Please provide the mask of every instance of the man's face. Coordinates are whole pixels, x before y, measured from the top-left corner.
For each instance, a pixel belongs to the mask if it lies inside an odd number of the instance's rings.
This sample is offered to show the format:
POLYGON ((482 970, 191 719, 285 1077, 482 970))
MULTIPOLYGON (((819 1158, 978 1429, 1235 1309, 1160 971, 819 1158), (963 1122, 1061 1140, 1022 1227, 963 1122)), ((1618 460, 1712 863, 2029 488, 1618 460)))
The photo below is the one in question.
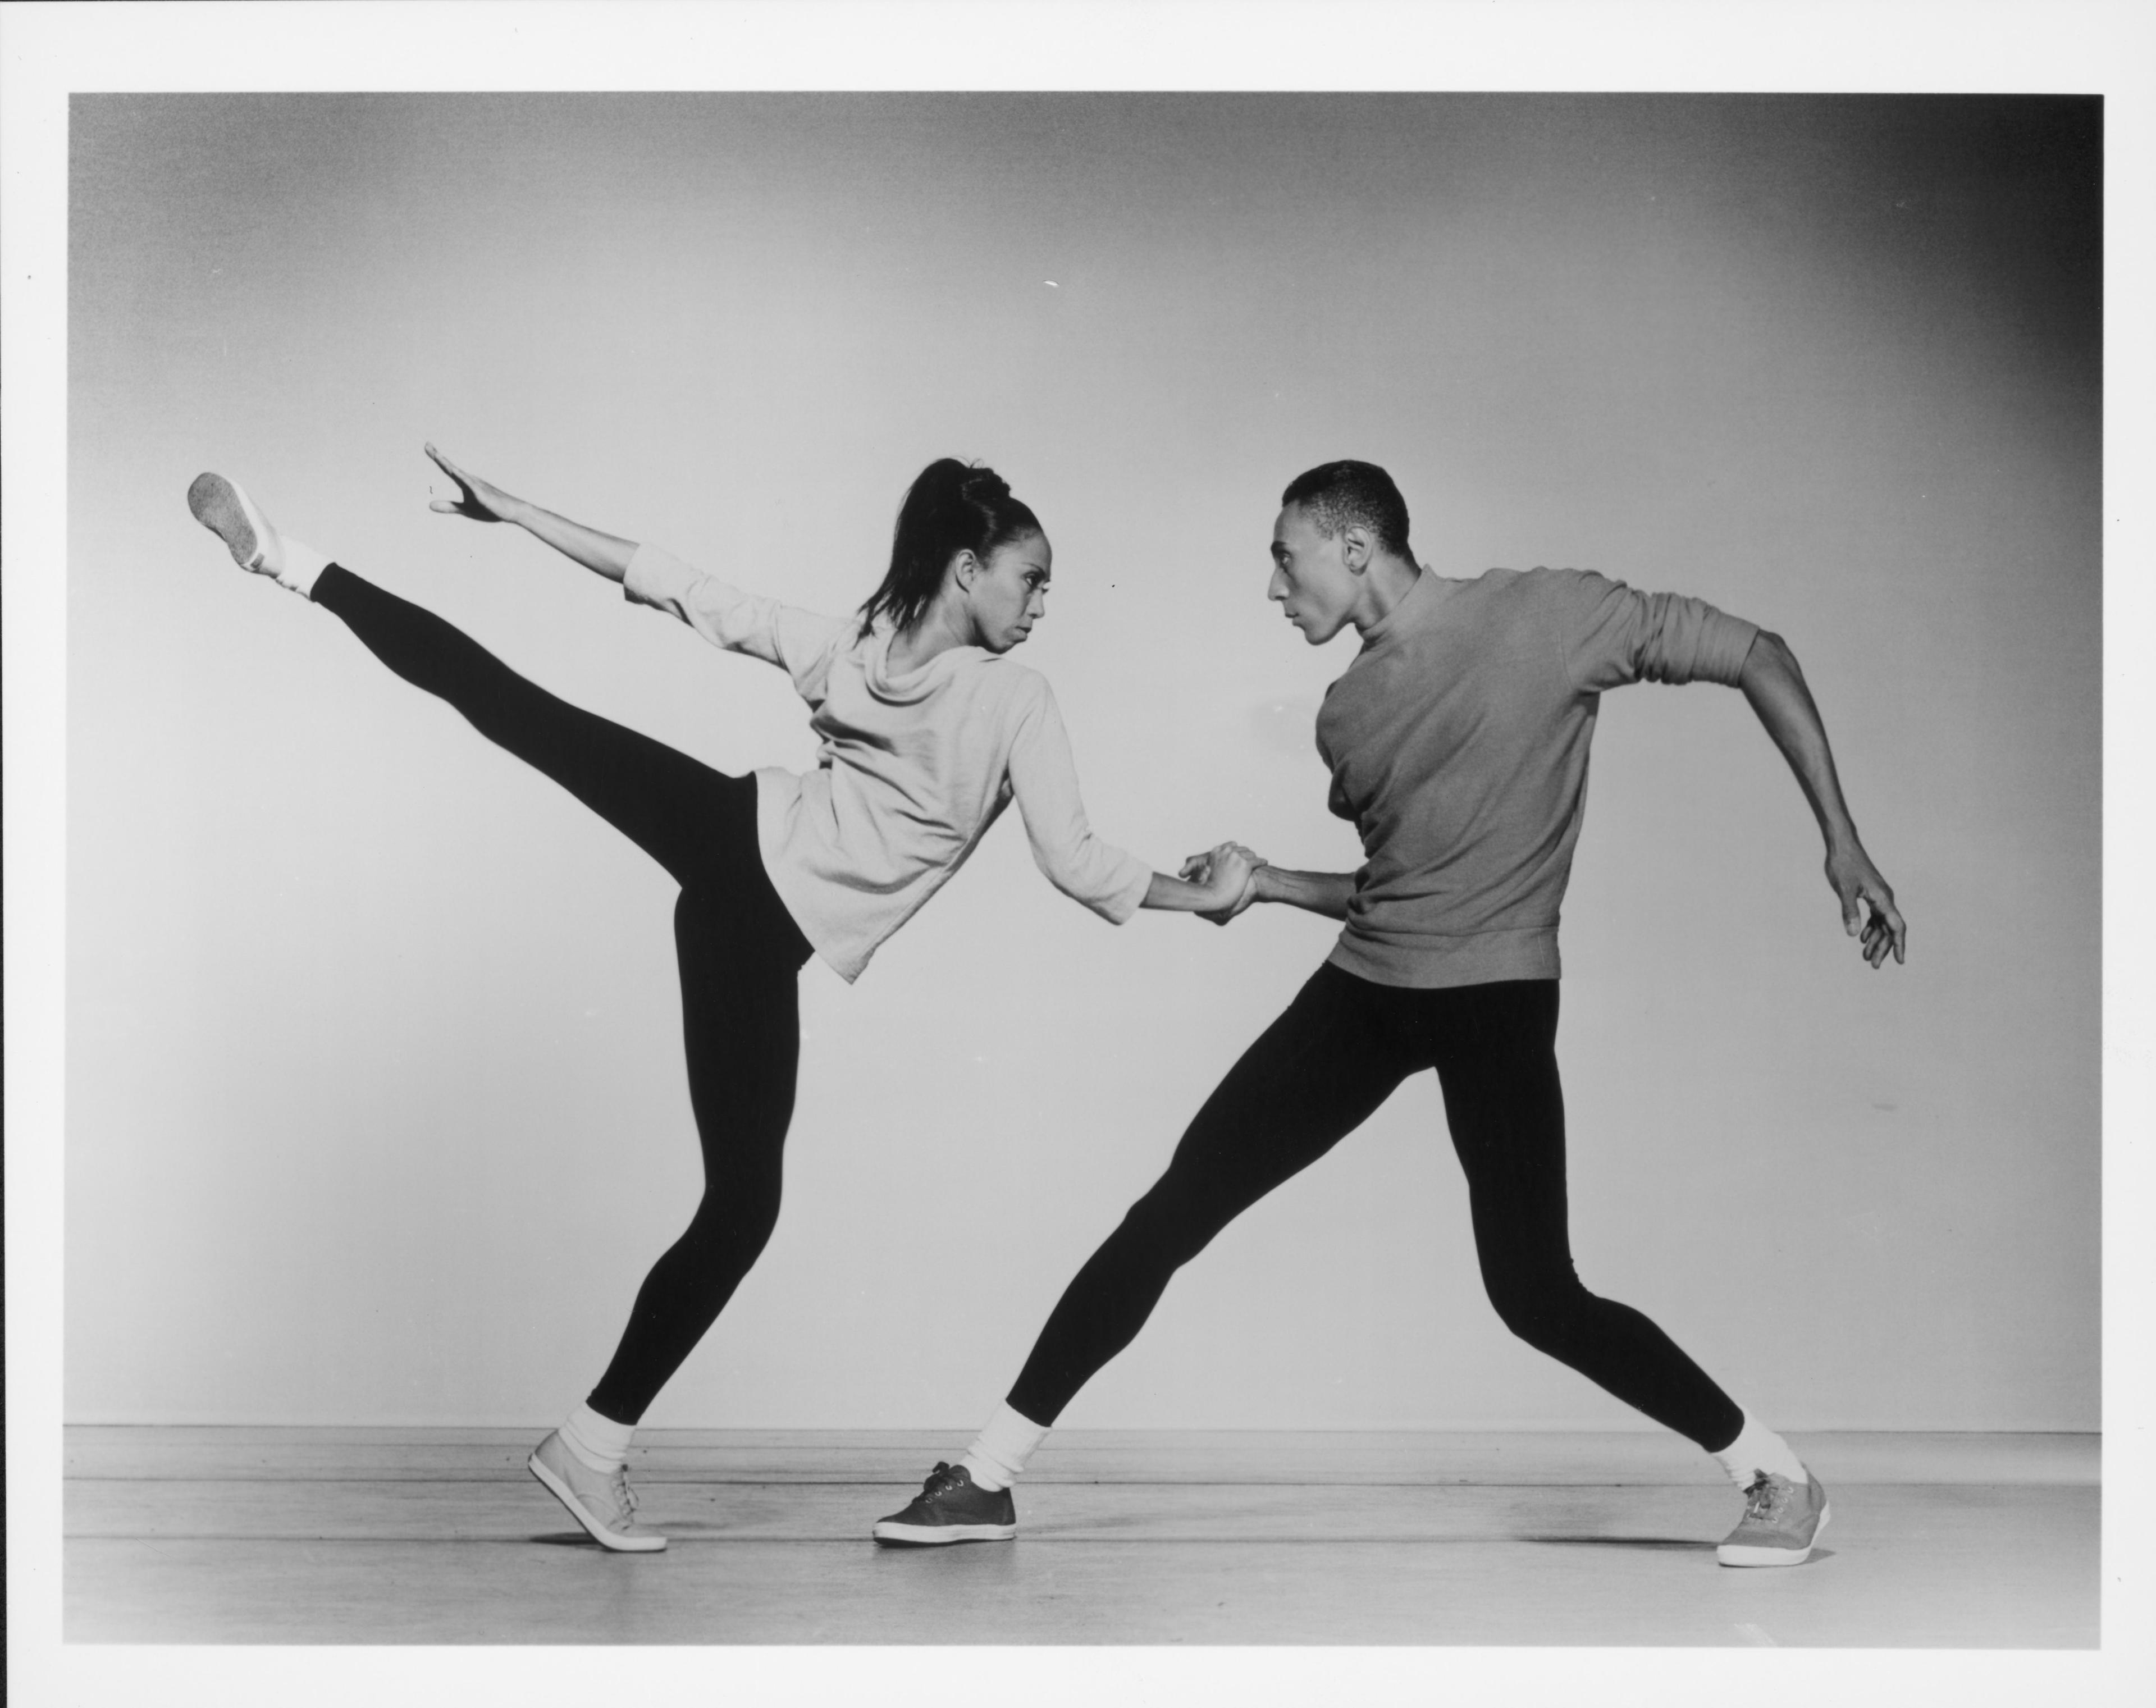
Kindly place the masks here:
POLYGON ((1274 568, 1268 587, 1268 598, 1281 603, 1285 614, 1312 645, 1322 645, 1334 638, 1348 622, 1363 589, 1363 579, 1349 569, 1344 557, 1349 535, 1328 536, 1318 530, 1299 503, 1283 509, 1276 521, 1271 547, 1274 568))

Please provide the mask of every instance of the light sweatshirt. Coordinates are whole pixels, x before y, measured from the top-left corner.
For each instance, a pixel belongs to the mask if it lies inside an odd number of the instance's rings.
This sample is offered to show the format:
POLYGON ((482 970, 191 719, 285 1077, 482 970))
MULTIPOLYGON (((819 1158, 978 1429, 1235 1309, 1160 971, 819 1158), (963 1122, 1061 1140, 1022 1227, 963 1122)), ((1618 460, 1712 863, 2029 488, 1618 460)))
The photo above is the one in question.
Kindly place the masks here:
POLYGON ((1589 749, 1602 691, 1631 681, 1738 683, 1757 628, 1694 598, 1641 592, 1594 572, 1540 568, 1452 580, 1427 572, 1365 639, 1357 659, 1328 690, 1316 726, 1318 750, 1332 772, 1330 808, 1356 823, 1367 855, 1331 962, 1376 983, 1424 988, 1559 976, 1558 915, 1583 819, 1589 749))
POLYGON ((757 770, 758 849, 773 887, 815 951, 850 982, 859 977, 876 949, 951 877, 1009 802, 1017 799, 1037 865, 1057 888, 1116 925, 1137 912, 1152 877, 1148 865, 1093 835, 1086 818, 1066 733, 1048 683, 1040 674, 979 648, 952 648, 908 674, 891 669, 887 624, 861 636, 859 618, 821 616, 743 592, 649 545, 638 547, 624 577, 626 598, 672 613, 712 644, 782 667, 812 710, 811 726, 822 741, 816 769, 803 777, 774 767, 757 770))

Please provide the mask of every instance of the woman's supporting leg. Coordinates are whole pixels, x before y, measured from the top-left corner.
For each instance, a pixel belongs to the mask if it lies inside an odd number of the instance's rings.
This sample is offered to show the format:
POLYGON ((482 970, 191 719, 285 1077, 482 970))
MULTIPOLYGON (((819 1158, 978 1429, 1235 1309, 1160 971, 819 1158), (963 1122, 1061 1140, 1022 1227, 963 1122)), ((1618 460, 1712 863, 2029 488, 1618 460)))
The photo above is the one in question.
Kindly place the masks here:
MULTIPOLYGON (((638 1295, 618 1350, 588 1403, 608 1419, 633 1425, 707 1331, 760 1254, 775 1224, 780 1203, 783 1147, 793 1110, 798 1053, 798 972, 809 950, 758 872, 762 890, 685 890, 676 907, 675 926, 690 1090, 703 1157, 706 1190, 689 1226, 651 1269, 638 1295)), ((753 837, 752 823, 736 833, 753 837)))
POLYGON ((1165 1173, 1075 1277, 1051 1315, 1008 1399, 1009 1406, 1037 1424, 1050 1424, 1087 1380, 1136 1337, 1177 1269, 1199 1254, 1237 1214, 1317 1159, 1363 1121, 1419 1062, 1368 1000, 1373 987, 1328 965, 1320 968, 1287 1009, 1245 1053, 1207 1101, 1182 1139, 1165 1173))
POLYGON ((1593 1295, 1578 1281, 1569 1249, 1563 1107, 1554 1049, 1558 1005, 1557 981, 1537 980, 1466 987, 1429 993, 1424 1033, 1439 1070, 1453 1143, 1466 1175, 1480 1266, 1491 1303, 1511 1331, 1651 1418, 1712 1452, 1729 1445, 1743 1425, 1743 1413, 1651 1320, 1630 1306, 1593 1295))
POLYGON ((312 587, 312 601, 336 614, 398 676, 448 701, 486 737, 554 780, 650 854, 685 887, 704 875, 715 848, 723 845, 714 820, 724 813, 717 797, 754 785, 727 776, 648 737, 564 702, 523 679, 449 623, 331 563, 312 587))

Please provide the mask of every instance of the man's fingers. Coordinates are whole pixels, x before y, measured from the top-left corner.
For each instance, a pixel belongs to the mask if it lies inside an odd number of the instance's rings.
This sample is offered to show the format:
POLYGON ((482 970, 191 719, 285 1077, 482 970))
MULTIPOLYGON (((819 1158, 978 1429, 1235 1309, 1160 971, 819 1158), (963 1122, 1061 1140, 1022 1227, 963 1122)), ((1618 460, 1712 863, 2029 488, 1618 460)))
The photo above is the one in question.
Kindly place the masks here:
MULTIPOLYGON (((1890 946, 1898 962, 1906 959, 1906 922, 1894 905, 1890 892, 1867 895, 1872 911, 1872 922, 1881 936, 1882 942, 1890 946)), ((1886 951, 1882 947, 1881 960, 1886 951)))
POLYGON ((1864 936, 1864 947, 1866 957, 1875 968, 1882 966, 1890 952, 1899 965, 1906 962, 1906 923, 1891 903, 1882 903, 1876 898, 1867 897, 1871 907, 1864 936))

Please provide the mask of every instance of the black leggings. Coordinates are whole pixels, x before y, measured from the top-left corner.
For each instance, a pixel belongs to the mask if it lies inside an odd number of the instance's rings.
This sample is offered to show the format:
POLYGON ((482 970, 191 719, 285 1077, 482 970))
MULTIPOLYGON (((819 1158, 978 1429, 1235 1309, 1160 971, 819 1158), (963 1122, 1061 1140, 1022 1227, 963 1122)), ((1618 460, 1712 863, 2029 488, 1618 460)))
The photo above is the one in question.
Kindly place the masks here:
POLYGON ((793 1110, 798 1051, 798 974, 811 949, 772 887, 757 851, 755 780, 725 775, 644 736, 568 705, 525 680, 444 620, 331 564, 314 584, 313 602, 334 613, 398 676, 447 700, 483 735, 551 777, 656 859, 682 887, 674 916, 689 1089, 702 1153, 706 1189, 688 1228, 649 1271, 615 1354, 588 1403, 615 1422, 634 1424, 712 1323, 762 1250, 776 1223, 781 1194, 783 1146, 793 1110))
POLYGON ((1323 1155, 1368 1118, 1409 1074, 1435 1067, 1454 1146, 1466 1175, 1480 1268, 1491 1304, 1513 1333, 1711 1452, 1726 1447, 1740 1433, 1743 1413, 1695 1363, 1640 1311, 1588 1292, 1577 1278, 1568 1246, 1563 1100, 1553 1049, 1558 1008, 1556 980, 1518 981, 1425 991, 1379 986, 1326 964, 1215 1090, 1180 1141, 1168 1170, 1077 1274, 1055 1307, 1009 1398, 1011 1407, 1037 1423, 1051 1424, 1084 1383, 1136 1336, 1174 1274, 1242 1211, 1323 1155))

